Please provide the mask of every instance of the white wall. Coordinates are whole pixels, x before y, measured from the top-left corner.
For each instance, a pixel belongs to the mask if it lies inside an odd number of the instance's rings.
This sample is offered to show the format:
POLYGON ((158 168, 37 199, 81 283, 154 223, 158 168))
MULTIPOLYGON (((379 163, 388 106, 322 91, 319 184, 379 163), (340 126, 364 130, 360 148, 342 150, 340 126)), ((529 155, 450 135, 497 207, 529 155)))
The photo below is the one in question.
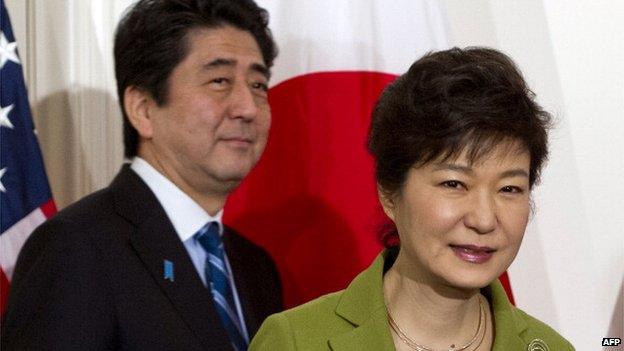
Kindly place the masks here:
MULTIPOLYGON (((624 275, 623 207, 624 186, 624 60, 624 2, 616 0, 522 0, 441 0, 447 15, 451 45, 484 45, 501 49, 515 59, 543 105, 557 116, 558 123, 551 136, 551 157, 535 195, 536 210, 518 258, 510 270, 513 289, 519 306, 552 326, 572 341, 579 350, 600 350, 601 337, 623 337, 622 287, 624 275)), ((111 56, 112 33, 120 12, 132 0, 5 0, 12 17, 21 54, 26 63, 28 84, 47 168, 55 197, 61 207, 98 188, 105 186, 117 170, 122 160, 121 121, 116 105, 111 56)))

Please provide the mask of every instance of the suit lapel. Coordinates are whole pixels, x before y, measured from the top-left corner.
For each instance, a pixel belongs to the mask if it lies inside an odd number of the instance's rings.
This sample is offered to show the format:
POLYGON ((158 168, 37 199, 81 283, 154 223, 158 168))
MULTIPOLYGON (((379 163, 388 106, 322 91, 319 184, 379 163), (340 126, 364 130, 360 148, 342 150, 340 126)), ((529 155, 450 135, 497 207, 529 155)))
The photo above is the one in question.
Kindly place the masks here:
POLYGON ((337 315, 354 325, 354 329, 346 333, 338 335, 329 339, 329 343, 332 349, 337 351, 346 350, 395 350, 387 319, 387 314, 383 298, 382 281, 384 263, 387 252, 385 251, 378 256, 370 267, 357 276, 344 292, 335 310, 337 315))
POLYGON ((134 172, 126 165, 111 186, 115 191, 116 196, 115 203, 118 214, 127 219, 136 226, 136 231, 130 238, 130 243, 145 266, 161 290, 169 299, 186 324, 208 349, 215 349, 216 345, 223 345, 228 348, 230 343, 226 333, 222 327, 215 309, 210 293, 202 283, 190 258, 162 207, 151 191, 134 172), (172 263, 173 279, 166 279, 164 270, 165 260, 172 263))
POLYGON ((387 321, 387 315, 384 307, 372 312, 368 319, 361 324, 357 326, 351 331, 329 339, 329 344, 332 350, 336 351, 359 350, 395 350, 392 337, 389 333, 389 327, 387 321))
POLYGON ((481 290, 482 292, 491 302, 494 316, 495 330, 495 336, 492 351, 521 351, 526 349, 527 345, 521 336, 523 332, 527 329, 526 321, 518 315, 516 311, 509 301, 503 287, 499 281, 495 280, 491 285, 481 290))

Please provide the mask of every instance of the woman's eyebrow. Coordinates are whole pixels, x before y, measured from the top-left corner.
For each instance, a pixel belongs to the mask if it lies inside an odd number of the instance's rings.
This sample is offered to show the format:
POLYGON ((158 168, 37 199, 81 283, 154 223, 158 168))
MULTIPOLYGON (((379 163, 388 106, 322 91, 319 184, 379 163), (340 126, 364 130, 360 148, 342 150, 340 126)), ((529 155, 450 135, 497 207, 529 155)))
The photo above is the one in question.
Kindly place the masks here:
MULTIPOLYGON (((449 163, 439 163, 434 166, 433 171, 453 171, 463 173, 470 175, 474 175, 474 171, 471 167, 459 164, 449 163)), ((527 171, 521 168, 517 168, 511 169, 505 171, 500 174, 500 178, 523 177, 529 178, 529 175, 527 171)))
POLYGON ((470 167, 469 166, 451 163, 436 163, 434 167, 434 171, 449 171, 447 170, 454 171, 464 173, 471 175, 474 174, 474 170, 470 167))

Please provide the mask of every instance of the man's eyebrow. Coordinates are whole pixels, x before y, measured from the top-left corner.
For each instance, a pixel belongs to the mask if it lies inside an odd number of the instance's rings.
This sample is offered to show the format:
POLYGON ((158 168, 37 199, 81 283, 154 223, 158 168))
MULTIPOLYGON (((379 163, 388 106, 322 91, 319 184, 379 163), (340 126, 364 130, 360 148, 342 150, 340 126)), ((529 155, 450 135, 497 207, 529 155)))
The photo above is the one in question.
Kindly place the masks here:
POLYGON ((262 64, 256 63, 255 63, 251 65, 251 69, 255 71, 264 75, 267 80, 270 79, 270 75, 271 76, 269 68, 262 64))
POLYGON ((202 65, 202 68, 208 70, 224 66, 235 66, 236 64, 236 60, 232 59, 218 58, 207 63, 202 65))
POLYGON ((529 178, 529 174, 523 169, 517 168, 519 169, 514 169, 508 170, 502 173, 500 177, 501 178, 521 177, 524 177, 529 178))
MULTIPOLYGON (((236 66, 237 62, 235 59, 217 58, 203 65, 202 64, 202 69, 209 70, 224 66, 228 67, 232 67, 236 66)), ((263 75, 268 79, 270 78, 270 71, 265 65, 258 63, 254 63, 250 65, 250 69, 263 75)))

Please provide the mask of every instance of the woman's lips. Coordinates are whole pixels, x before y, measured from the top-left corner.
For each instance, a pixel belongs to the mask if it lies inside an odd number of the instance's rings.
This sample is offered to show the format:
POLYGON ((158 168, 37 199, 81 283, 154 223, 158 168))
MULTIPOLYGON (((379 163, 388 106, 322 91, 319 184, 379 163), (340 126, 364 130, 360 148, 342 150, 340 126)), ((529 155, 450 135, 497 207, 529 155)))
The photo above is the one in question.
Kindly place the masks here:
POLYGON ((471 245, 450 245, 454 252, 457 257, 465 261, 472 263, 485 263, 492 257, 495 250, 491 248, 487 247, 483 247, 471 245))

